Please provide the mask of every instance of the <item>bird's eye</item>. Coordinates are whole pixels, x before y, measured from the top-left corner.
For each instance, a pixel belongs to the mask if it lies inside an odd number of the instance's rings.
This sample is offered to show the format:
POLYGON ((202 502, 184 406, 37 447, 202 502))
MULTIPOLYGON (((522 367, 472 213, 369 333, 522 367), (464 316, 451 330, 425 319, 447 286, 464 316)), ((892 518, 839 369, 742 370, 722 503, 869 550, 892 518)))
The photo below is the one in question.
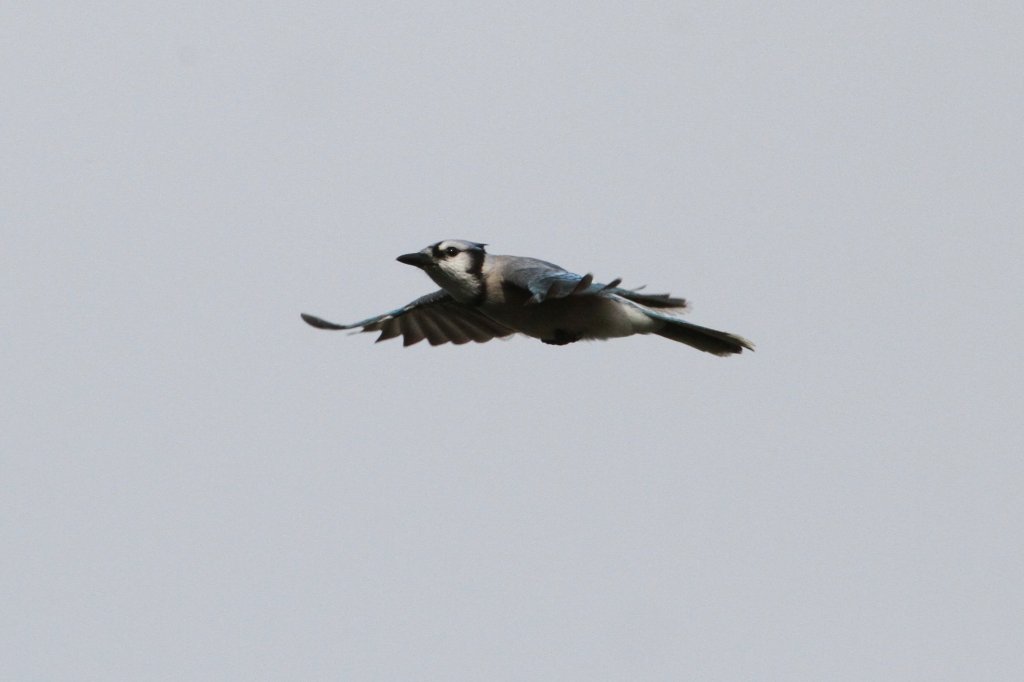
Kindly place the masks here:
POLYGON ((457 255, 459 251, 456 247, 450 246, 445 249, 445 254, 450 257, 457 255))

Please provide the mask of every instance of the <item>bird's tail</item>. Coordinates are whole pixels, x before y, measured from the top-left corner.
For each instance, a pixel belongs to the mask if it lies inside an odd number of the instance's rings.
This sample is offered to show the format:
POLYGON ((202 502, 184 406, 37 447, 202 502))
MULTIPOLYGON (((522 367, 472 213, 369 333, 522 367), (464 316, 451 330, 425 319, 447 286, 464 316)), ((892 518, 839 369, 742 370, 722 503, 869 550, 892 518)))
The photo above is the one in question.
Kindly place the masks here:
POLYGON ((697 349, 720 356, 742 353, 743 349, 754 350, 753 343, 739 336, 693 324, 667 315, 651 315, 664 323, 661 327, 653 331, 656 335, 686 344, 697 349))

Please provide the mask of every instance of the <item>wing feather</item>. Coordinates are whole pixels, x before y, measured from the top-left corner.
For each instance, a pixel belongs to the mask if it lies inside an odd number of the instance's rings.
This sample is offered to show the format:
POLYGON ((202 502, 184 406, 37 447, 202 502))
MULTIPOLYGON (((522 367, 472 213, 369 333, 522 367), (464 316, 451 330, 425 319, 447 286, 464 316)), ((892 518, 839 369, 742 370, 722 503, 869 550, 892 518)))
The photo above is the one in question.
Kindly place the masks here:
POLYGON ((425 334, 419 323, 421 315, 405 315, 400 318, 403 337, 403 346, 410 346, 420 342, 425 338, 425 334))
POLYGON ((432 346, 446 343, 463 344, 471 340, 479 343, 512 335, 514 331, 489 318, 475 308, 458 302, 443 291, 439 290, 418 299, 398 309, 351 324, 336 324, 308 314, 302 314, 302 319, 313 327, 330 330, 343 330, 380 331, 377 342, 384 341, 401 335, 405 346, 413 345, 426 338, 432 346))
POLYGON ((561 267, 545 261, 522 257, 508 257, 502 272, 505 282, 532 294, 527 304, 536 304, 548 299, 558 299, 573 296, 592 296, 612 291, 622 282, 618 277, 609 283, 595 283, 593 275, 589 273, 582 275, 570 272, 561 267))
POLYGON ((487 318, 482 317, 479 319, 463 319, 459 321, 461 328, 472 341, 479 343, 485 342, 496 337, 502 338, 511 334, 511 330, 503 329, 497 329, 491 326, 487 318))
POLYGON ((437 323, 437 317, 434 311, 427 308, 423 308, 418 313, 417 320, 428 342, 432 346, 440 345, 450 340, 447 335, 443 332, 437 323))
MULTIPOLYGON (((435 325, 440 333, 441 343, 447 340, 456 345, 461 345, 469 342, 471 339, 470 335, 453 320, 431 311, 430 318, 431 322, 435 325)), ((463 327, 468 324, 464 322, 463 327)))
POLYGON ((655 294, 641 293, 637 290, 613 288, 610 292, 634 302, 650 308, 669 309, 674 309, 682 311, 688 308, 688 302, 682 298, 675 298, 668 294, 655 294))
POLYGON ((398 336, 402 333, 401 326, 397 318, 389 318, 375 325, 368 326, 364 331, 375 331, 379 328, 381 332, 375 342, 376 343, 394 338, 398 336))

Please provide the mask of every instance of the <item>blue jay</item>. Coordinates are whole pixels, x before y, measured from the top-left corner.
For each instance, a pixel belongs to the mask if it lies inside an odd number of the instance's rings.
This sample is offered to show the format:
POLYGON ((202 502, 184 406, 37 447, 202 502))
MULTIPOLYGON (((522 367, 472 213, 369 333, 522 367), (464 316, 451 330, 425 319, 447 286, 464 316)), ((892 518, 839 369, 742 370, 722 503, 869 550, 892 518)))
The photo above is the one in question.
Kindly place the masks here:
POLYGON ((687 301, 664 294, 651 294, 619 287, 620 279, 604 284, 594 282, 591 274, 580 276, 546 261, 525 257, 488 254, 483 244, 461 240, 442 240, 417 252, 398 256, 397 261, 420 268, 441 288, 396 310, 351 324, 335 324, 305 313, 302 320, 319 329, 380 331, 377 342, 402 335, 406 347, 426 339, 431 345, 488 341, 521 333, 553 345, 564 345, 583 340, 605 339, 652 333, 719 356, 741 353, 744 348, 753 350, 753 345, 742 337, 684 322, 669 311, 684 311, 687 301))

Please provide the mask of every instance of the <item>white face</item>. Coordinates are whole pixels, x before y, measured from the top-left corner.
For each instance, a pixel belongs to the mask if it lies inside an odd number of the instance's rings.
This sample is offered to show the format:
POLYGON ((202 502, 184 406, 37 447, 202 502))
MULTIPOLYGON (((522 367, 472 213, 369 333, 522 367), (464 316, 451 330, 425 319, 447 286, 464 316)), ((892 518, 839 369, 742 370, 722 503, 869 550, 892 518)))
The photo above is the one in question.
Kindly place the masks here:
POLYGON ((424 250, 431 256, 432 264, 426 268, 427 274, 443 289, 459 301, 468 302, 476 298, 482 289, 480 266, 483 255, 482 249, 477 245, 448 239, 424 250))

